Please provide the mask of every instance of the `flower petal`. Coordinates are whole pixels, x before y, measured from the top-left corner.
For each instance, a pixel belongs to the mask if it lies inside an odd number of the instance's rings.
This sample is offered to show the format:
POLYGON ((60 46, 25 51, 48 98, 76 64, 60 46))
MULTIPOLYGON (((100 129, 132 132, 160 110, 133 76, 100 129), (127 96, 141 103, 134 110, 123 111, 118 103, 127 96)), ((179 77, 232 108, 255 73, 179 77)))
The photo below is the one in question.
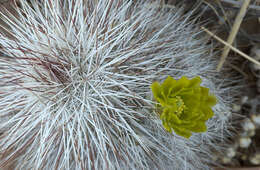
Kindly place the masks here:
POLYGON ((173 86, 176 82, 176 80, 169 76, 168 76, 166 80, 162 83, 161 88, 162 86, 163 95, 164 93, 165 97, 169 97, 169 95, 170 95, 173 88, 173 86))
POLYGON ((195 77, 189 81, 189 86, 188 84, 187 88, 194 88, 199 87, 202 81, 200 77, 198 76, 196 77, 195 77))
POLYGON ((192 134, 190 131, 184 128, 176 127, 173 128, 175 133, 180 136, 182 136, 186 138, 190 138, 190 137, 192 134))
POLYGON ((188 86, 189 85, 189 81, 187 77, 185 76, 182 77, 182 78, 177 81, 175 81, 177 82, 173 84, 172 89, 173 93, 177 94, 180 90, 188 86))
POLYGON ((179 119, 177 115, 172 112, 170 112, 172 111, 168 109, 164 109, 163 113, 161 114, 160 118, 163 122, 166 121, 164 122, 169 122, 171 124, 181 124, 182 121, 179 119))
POLYGON ((163 106, 167 105, 166 104, 164 100, 164 98, 162 94, 162 89, 160 84, 158 83, 160 82, 155 82, 153 83, 152 83, 151 87, 153 94, 154 98, 163 106))
POLYGON ((207 106, 202 106, 201 109, 203 113, 204 116, 203 117, 201 120, 206 121, 210 118, 214 116, 214 112, 212 111, 211 107, 207 106))
POLYGON ((217 100, 216 97, 211 94, 207 97, 207 98, 205 102, 206 104, 207 105, 211 107, 217 104, 217 100))

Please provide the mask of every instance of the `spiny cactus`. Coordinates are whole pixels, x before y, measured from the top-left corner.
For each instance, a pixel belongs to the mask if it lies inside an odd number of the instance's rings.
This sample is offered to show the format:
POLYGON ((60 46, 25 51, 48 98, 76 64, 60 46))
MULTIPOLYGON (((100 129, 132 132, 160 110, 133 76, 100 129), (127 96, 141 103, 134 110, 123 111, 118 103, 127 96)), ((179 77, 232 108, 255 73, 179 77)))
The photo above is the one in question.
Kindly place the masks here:
POLYGON ((12 163, 18 169, 165 169, 207 169, 212 157, 211 150, 220 150, 221 146, 214 142, 223 140, 228 133, 227 126, 230 114, 229 109, 229 99, 220 96, 229 89, 221 88, 222 80, 216 77, 214 55, 191 18, 190 13, 182 15, 182 10, 178 8, 169 9, 161 7, 158 1, 153 2, 145 1, 104 0, 100 1, 92 0, 54 0, 32 1, 18 0, 17 15, 7 14, 2 14, 3 19, 9 27, 5 29, 8 34, 0 33, 0 45, 4 55, 0 57, 0 168, 12 163), (177 79, 185 75, 190 78, 197 76, 201 77, 203 86, 208 88, 214 93, 218 100, 218 104, 213 108, 215 115, 207 121, 207 133, 196 133, 187 139, 165 130, 162 123, 155 110, 155 103, 150 86, 154 81, 163 82, 169 75, 177 79))

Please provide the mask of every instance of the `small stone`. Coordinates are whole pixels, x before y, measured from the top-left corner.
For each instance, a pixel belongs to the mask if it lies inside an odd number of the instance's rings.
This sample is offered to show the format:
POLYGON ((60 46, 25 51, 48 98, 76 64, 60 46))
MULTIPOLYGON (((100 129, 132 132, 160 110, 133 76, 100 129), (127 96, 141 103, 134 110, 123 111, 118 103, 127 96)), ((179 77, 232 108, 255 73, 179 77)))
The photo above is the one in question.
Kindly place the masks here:
POLYGON ((243 124, 243 127, 244 131, 254 131, 255 130, 255 126, 253 122, 249 119, 246 119, 243 124))
POLYGON ((256 115, 257 114, 253 114, 251 117, 252 121, 254 122, 256 126, 260 126, 260 114, 256 115))
POLYGON ((226 156, 230 158, 233 158, 236 154, 236 150, 233 148, 228 148, 227 151, 226 156))
POLYGON ((223 164, 229 164, 230 163, 232 158, 226 157, 222 157, 222 159, 221 160, 223 164))
POLYGON ((243 96, 241 99, 241 103, 243 104, 247 103, 248 99, 249 99, 248 96, 243 96))
POLYGON ((232 109, 234 112, 239 112, 241 109, 241 105, 235 104, 233 104, 232 109))
POLYGON ((245 131, 241 133, 240 134, 241 137, 251 137, 255 136, 256 133, 255 130, 248 130, 250 131, 245 131))
POLYGON ((252 163, 254 165, 260 165, 260 153, 257 153, 255 154, 251 157, 249 159, 250 163, 252 163))
POLYGON ((249 137, 251 137, 255 136, 256 132, 255 134, 255 130, 251 130, 247 132, 249 137))
POLYGON ((246 137, 241 137, 239 140, 239 146, 242 148, 248 148, 250 145, 252 140, 250 139, 252 138, 246 137))

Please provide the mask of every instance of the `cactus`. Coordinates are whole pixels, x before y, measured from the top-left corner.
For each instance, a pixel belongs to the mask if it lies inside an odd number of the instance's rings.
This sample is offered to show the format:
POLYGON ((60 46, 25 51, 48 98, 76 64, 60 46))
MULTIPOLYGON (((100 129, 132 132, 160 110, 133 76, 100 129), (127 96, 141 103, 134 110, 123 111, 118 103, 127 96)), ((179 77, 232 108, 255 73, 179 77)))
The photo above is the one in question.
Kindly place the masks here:
POLYGON ((2 18, 8 26, 7 33, 0 33, 0 46, 3 54, 0 58, 0 169, 12 163, 16 169, 163 169, 208 169, 212 156, 212 150, 220 150, 221 146, 218 141, 223 141, 229 132, 228 125, 230 114, 229 109, 230 99, 222 96, 229 88, 221 88, 224 81, 218 78, 218 73, 214 73, 216 62, 214 56, 204 37, 194 23, 190 13, 184 15, 181 8, 168 9, 160 6, 159 2, 140 1, 108 0, 97 1, 93 0, 54 0, 32 1, 20 0, 14 5, 17 10, 17 14, 2 14, 2 18), (161 82, 169 76, 179 79, 183 76, 191 77, 200 76, 203 87, 209 88, 219 101, 213 108, 214 116, 207 121, 207 131, 203 133, 195 133, 188 139, 165 130, 164 126, 154 107, 155 103, 150 85, 156 81, 161 82))

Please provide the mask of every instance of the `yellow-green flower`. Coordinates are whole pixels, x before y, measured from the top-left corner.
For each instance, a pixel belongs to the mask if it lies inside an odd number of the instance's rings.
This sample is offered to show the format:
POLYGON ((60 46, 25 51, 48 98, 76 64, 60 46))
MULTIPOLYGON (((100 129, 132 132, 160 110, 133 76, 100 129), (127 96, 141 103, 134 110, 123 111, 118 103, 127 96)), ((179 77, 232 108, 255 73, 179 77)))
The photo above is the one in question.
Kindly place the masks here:
POLYGON ((188 139, 192 134, 192 132, 203 132, 207 131, 206 121, 214 115, 211 107, 215 105, 217 101, 215 96, 209 93, 209 89, 204 87, 200 86, 201 82, 201 78, 197 76, 197 77, 190 79, 184 76, 180 79, 176 80, 169 76, 161 85, 159 82, 154 82, 151 87, 154 97, 159 104, 159 112, 164 128, 171 133, 173 129, 175 133, 188 139))

